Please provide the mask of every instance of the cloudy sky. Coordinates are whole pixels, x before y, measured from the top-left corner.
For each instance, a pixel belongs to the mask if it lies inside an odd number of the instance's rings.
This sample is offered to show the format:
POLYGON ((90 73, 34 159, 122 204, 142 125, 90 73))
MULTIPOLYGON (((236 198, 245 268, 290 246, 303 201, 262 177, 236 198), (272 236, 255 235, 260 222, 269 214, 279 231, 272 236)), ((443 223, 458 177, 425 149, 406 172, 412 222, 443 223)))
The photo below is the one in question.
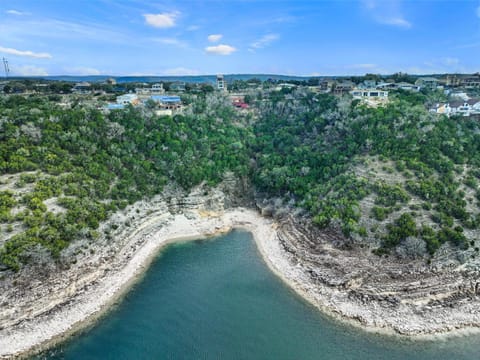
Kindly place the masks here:
POLYGON ((472 72, 480 71, 480 0, 442 0, 405 1, 397 0, 335 0, 329 1, 275 0, 204 0, 157 1, 143 0, 0 0, 0 56, 8 59, 12 75, 188 75, 226 73, 266 73, 308 75, 332 75, 405 72, 411 73, 472 72))

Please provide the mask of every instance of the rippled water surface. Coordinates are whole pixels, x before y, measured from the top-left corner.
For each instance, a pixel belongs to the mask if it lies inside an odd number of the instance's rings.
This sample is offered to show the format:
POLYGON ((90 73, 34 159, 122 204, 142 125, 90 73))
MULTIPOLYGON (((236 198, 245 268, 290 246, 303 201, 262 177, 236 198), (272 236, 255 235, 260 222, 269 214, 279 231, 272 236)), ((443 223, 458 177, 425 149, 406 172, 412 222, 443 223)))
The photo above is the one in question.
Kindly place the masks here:
POLYGON ((128 294, 118 306, 93 327, 64 344, 40 356, 43 359, 292 359, 447 359, 480 359, 480 335, 435 342, 414 342, 370 334, 333 321, 302 300, 271 273, 260 257, 250 234, 242 231, 235 231, 230 234, 213 239, 169 245, 158 257, 144 277, 128 294))

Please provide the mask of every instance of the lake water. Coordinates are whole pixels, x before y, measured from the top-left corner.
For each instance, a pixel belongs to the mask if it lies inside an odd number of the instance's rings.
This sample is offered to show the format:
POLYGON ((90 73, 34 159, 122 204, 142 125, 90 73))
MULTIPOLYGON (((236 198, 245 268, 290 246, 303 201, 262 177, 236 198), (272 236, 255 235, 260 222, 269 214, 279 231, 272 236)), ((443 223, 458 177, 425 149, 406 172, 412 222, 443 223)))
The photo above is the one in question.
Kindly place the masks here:
POLYGON ((444 341, 410 341, 367 333, 337 322, 323 315, 294 293, 272 274, 262 260, 249 233, 241 231, 235 231, 215 239, 173 244, 162 251, 145 276, 126 296, 120 304, 93 327, 64 344, 37 357, 43 359, 274 359, 369 359, 436 359, 480 359, 480 336, 463 337, 444 341))

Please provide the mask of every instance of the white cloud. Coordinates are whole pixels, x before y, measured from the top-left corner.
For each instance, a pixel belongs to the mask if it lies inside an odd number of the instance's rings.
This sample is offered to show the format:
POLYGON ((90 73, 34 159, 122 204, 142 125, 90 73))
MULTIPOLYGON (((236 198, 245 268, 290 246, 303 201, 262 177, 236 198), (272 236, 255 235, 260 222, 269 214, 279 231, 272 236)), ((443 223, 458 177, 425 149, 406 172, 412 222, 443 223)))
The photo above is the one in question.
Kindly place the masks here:
POLYGON ((186 31, 195 31, 200 29, 200 26, 196 25, 190 25, 192 26, 188 26, 186 29, 186 31))
POLYGON ((279 35, 277 34, 267 34, 262 37, 254 42, 250 45, 252 49, 260 49, 265 47, 269 45, 273 42, 279 39, 279 35))
POLYGON ((364 69, 368 70, 369 69, 373 69, 377 68, 377 64, 368 63, 365 63, 361 64, 354 64, 347 66, 347 68, 354 69, 364 69))
POLYGON ((281 15, 283 16, 279 16, 271 18, 265 18, 255 23, 257 24, 266 26, 274 24, 282 24, 293 23, 298 22, 299 18, 289 15, 281 15))
POLYGON ((28 13, 19 11, 17 10, 12 9, 5 11, 7 14, 21 16, 28 15, 28 13))
POLYGON ((458 72, 462 73, 475 72, 470 69, 466 67, 461 63, 460 59, 452 57, 444 57, 446 58, 431 59, 427 61, 423 61, 423 63, 418 66, 418 64, 409 68, 408 71, 409 72, 417 74, 424 74, 458 72))
POLYGON ((370 9, 374 9, 376 6, 376 4, 374 0, 366 0, 362 1, 362 2, 365 8, 370 9))
POLYGON ((178 18, 179 14, 178 12, 172 12, 170 13, 148 14, 144 14, 145 20, 148 25, 159 28, 167 28, 174 27, 176 24, 176 19, 178 18))
POLYGON ((89 40, 96 43, 103 42, 110 44, 114 43, 121 44, 130 44, 139 39, 126 31, 126 28, 118 26, 113 27, 109 24, 104 24, 92 22, 80 23, 62 21, 50 18, 34 19, 30 17, 10 17, 8 23, 0 21, 1 35, 1 39, 10 39, 11 43, 22 41, 31 37, 42 38, 44 42, 52 41, 56 42, 56 39, 64 39, 71 44, 78 40, 82 41, 89 40))
POLYGON ((405 28, 411 28, 412 26, 412 24, 408 21, 405 19, 401 17, 396 17, 392 18, 379 18, 378 21, 383 24, 395 26, 405 28))
POLYGON ((30 65, 26 65, 22 66, 12 66, 12 74, 20 76, 48 76, 48 75, 47 71, 43 68, 38 67, 30 65))
POLYGON ((44 58, 49 59, 53 57, 48 53, 42 52, 44 53, 38 53, 27 50, 25 51, 12 48, 0 47, 0 52, 12 55, 18 56, 22 56, 36 58, 44 58))
POLYGON ((101 75, 101 71, 97 69, 89 67, 74 67, 72 68, 68 68, 64 69, 66 70, 68 74, 84 76, 89 75, 101 75))
POLYGON ((218 44, 220 45, 206 47, 205 50, 207 53, 219 55, 229 55, 238 50, 236 48, 229 45, 222 44, 218 44))
POLYGON ((448 66, 452 66, 457 65, 461 62, 460 61, 458 58, 454 58, 449 57, 442 59, 442 63, 448 66))
POLYGON ((124 74, 121 75, 136 77, 153 76, 159 76, 159 73, 157 72, 149 71, 151 72, 148 71, 144 72, 135 72, 124 74))
POLYGON ((461 44, 452 48, 456 49, 464 49, 471 48, 480 47, 480 42, 470 42, 472 43, 467 43, 461 44))
POLYGON ((211 42, 215 43, 216 42, 220 41, 223 36, 222 34, 212 34, 208 36, 208 41, 211 42))
POLYGON ((388 74, 389 70, 382 67, 377 64, 371 63, 359 63, 355 64, 347 64, 343 66, 343 68, 336 66, 333 68, 337 69, 337 73, 347 73, 351 75, 361 75, 367 73, 384 74, 388 74))
POLYGON ((167 69, 163 71, 163 74, 166 75, 172 76, 174 75, 179 76, 198 75, 201 73, 198 70, 185 68, 183 67, 176 67, 178 68, 167 69))
POLYGON ((153 41, 163 44, 168 45, 176 46, 180 48, 184 48, 187 47, 187 44, 183 41, 176 38, 170 38, 166 37, 168 38, 154 38, 153 41))
POLYGON ((401 11, 401 0, 392 0, 388 1, 374 0, 363 0, 362 3, 363 8, 377 23, 408 29, 412 27, 412 23, 406 19, 403 15, 401 11))

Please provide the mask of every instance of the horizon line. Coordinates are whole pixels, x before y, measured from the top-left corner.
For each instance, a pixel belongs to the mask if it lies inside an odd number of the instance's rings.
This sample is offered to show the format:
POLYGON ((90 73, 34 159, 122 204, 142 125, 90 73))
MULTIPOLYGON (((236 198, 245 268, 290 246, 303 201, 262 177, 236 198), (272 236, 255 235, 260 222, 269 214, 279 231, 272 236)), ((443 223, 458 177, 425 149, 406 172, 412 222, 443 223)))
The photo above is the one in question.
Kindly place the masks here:
POLYGON ((84 74, 80 75, 70 74, 46 75, 11 75, 8 77, 3 77, 3 80, 16 79, 16 78, 35 79, 43 79, 55 77, 74 77, 78 78, 83 77, 110 78, 123 78, 127 77, 136 78, 152 77, 163 78, 171 78, 180 77, 184 78, 207 77, 214 77, 220 74, 224 76, 270 76, 293 77, 303 78, 307 79, 311 78, 334 77, 361 77, 369 75, 373 75, 385 77, 400 74, 415 76, 448 75, 465 75, 478 74, 480 70, 476 72, 453 72, 431 73, 414 73, 400 72, 402 71, 391 73, 369 73, 369 72, 362 74, 348 74, 320 75, 322 74, 308 75, 287 74, 277 73, 225 73, 207 74, 185 75, 177 75, 145 74, 141 75, 135 74, 114 75, 110 74, 84 74))

